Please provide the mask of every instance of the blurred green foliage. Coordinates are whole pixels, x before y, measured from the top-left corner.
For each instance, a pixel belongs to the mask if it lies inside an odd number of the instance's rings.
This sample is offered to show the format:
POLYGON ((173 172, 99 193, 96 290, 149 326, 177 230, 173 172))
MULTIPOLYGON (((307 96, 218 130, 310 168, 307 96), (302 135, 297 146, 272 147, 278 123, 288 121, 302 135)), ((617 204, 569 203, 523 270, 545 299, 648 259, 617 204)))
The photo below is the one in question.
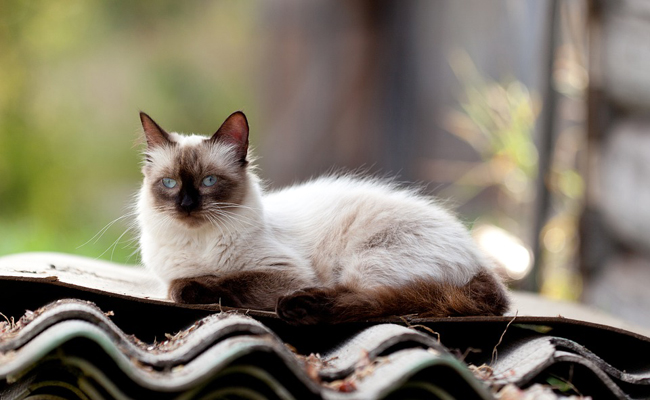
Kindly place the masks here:
POLYGON ((540 173, 550 193, 552 209, 540 232, 536 232, 527 245, 532 249, 537 247, 539 241, 541 250, 538 262, 540 266, 541 293, 553 298, 577 300, 582 290, 582 279, 578 267, 578 228, 584 202, 585 183, 579 169, 580 155, 586 148, 586 136, 583 129, 584 113, 575 111, 584 105, 587 73, 574 46, 564 45, 557 54, 554 85, 561 87, 565 100, 561 104, 566 118, 571 118, 571 124, 558 118, 555 146, 551 151, 551 163, 548 171, 539 171, 538 154, 534 142, 535 123, 541 107, 539 99, 517 80, 509 79, 502 83, 484 77, 464 51, 457 51, 450 56, 450 63, 463 88, 460 110, 449 112, 445 120, 448 131, 473 147, 481 161, 458 177, 446 191, 441 191, 442 196, 467 201, 488 188, 498 188, 498 206, 481 216, 482 220, 500 227, 520 238, 529 237, 534 223, 535 211, 536 181, 540 173))
POLYGON ((111 221, 129 211, 140 180, 138 148, 135 144, 140 132, 138 110, 145 110, 166 129, 211 134, 228 114, 237 109, 252 111, 252 79, 256 50, 252 39, 256 18, 254 2, 162 1, 157 2, 54 0, 40 1, 0 0, 0 255, 26 251, 58 251, 136 263, 137 257, 129 258, 135 247, 126 245, 128 233, 113 250, 111 246, 128 226, 129 218, 114 224, 101 238, 80 247, 111 221))
POLYGON ((498 200, 497 207, 485 214, 481 218, 509 231, 519 237, 526 237, 532 223, 530 216, 531 205, 535 197, 535 183, 538 173, 538 153, 534 141, 534 130, 540 107, 539 101, 535 93, 530 93, 527 87, 515 79, 493 80, 483 75, 477 68, 467 53, 459 50, 450 55, 450 63, 453 70, 462 86, 459 110, 449 112, 445 120, 448 131, 470 145, 475 150, 481 161, 458 177, 448 189, 442 192, 443 197, 450 197, 465 202, 489 188, 497 188, 498 200))

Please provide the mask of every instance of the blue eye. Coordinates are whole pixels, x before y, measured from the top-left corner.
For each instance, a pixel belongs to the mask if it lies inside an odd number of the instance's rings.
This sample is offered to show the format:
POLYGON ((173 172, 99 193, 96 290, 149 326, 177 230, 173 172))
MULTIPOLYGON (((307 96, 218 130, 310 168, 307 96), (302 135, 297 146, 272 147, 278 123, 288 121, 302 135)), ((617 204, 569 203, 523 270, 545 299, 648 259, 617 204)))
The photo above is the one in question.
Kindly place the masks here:
POLYGON ((177 183, 174 179, 168 178, 163 178, 162 181, 163 185, 168 188, 173 188, 175 187, 177 183))
POLYGON ((217 177, 214 175, 210 175, 208 176, 207 176, 203 179, 202 184, 207 187, 213 186, 217 181, 217 177))

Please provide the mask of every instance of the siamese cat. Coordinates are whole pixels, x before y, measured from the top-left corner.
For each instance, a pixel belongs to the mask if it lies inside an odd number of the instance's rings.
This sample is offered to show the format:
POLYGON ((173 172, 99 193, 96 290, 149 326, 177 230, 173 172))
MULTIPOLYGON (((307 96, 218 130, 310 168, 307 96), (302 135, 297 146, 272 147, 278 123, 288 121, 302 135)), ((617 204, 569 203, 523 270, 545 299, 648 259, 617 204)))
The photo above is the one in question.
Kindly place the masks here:
POLYGON ((482 315, 502 315, 510 304, 504 286, 491 270, 489 261, 482 255, 465 227, 450 212, 430 198, 387 181, 345 175, 323 177, 277 191, 265 191, 251 163, 248 147, 249 125, 243 112, 234 112, 211 137, 166 132, 144 112, 140 116, 147 144, 142 171, 144 178, 137 202, 137 219, 140 230, 140 250, 144 265, 167 284, 170 299, 183 303, 218 303, 227 306, 276 311, 280 318, 292 324, 340 323, 394 315, 418 314, 423 317, 482 315))

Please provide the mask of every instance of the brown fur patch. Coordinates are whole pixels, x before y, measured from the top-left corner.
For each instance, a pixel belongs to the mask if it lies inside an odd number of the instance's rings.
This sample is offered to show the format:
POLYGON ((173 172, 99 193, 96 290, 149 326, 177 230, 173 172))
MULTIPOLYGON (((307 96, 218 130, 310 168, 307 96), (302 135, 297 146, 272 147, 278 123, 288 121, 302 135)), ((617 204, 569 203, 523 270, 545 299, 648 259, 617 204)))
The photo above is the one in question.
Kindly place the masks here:
POLYGON ((199 277, 177 279, 171 282, 169 289, 169 297, 176 302, 194 304, 205 304, 220 303, 225 306, 248 308, 263 310, 274 310, 278 298, 305 286, 305 283, 295 278, 296 274, 290 271, 272 270, 262 270, 260 271, 243 271, 234 273, 221 277, 208 275, 199 277))
POLYGON ((392 247, 397 246, 401 244, 401 240, 405 235, 404 231, 400 231, 397 227, 389 227, 374 234, 367 239, 361 246, 360 250, 369 250, 375 248, 383 248, 388 249, 392 247))
POLYGON ((279 317, 292 324, 309 324, 350 322, 383 316, 417 314, 421 317, 434 317, 488 315, 501 315, 508 309, 509 303, 505 288, 491 272, 481 271, 467 284, 460 287, 431 280, 420 280, 397 287, 383 287, 370 290, 364 290, 341 286, 332 288, 314 288, 304 289, 279 299, 277 309, 279 317))

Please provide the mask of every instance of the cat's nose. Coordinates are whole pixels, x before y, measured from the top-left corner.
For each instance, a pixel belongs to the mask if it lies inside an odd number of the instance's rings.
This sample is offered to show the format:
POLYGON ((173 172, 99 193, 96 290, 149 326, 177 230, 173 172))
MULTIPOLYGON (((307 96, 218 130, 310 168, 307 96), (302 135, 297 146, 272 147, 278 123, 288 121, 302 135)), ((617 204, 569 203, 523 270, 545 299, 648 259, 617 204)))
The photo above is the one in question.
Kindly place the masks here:
POLYGON ((197 202, 188 194, 184 194, 184 195, 180 204, 180 206, 184 211, 189 212, 195 209, 197 205, 197 202))

